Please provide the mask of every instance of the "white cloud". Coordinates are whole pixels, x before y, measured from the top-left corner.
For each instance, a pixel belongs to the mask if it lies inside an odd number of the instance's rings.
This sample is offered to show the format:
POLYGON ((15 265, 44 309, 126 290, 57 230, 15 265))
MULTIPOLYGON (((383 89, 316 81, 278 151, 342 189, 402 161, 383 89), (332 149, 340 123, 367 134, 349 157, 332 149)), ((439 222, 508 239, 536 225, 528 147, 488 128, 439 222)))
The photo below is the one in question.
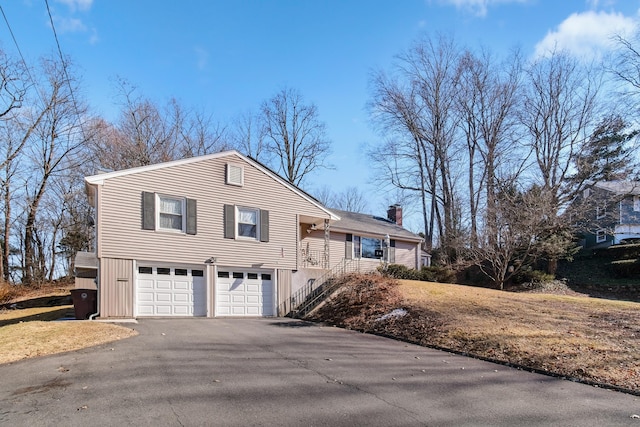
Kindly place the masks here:
POLYGON ((197 63, 197 68, 200 70, 204 70, 206 67, 208 63, 209 56, 209 52, 205 49, 197 46, 193 49, 196 55, 197 63))
POLYGON ((621 13, 587 11, 582 13, 574 13, 567 18, 554 30, 549 32, 535 47, 535 57, 543 56, 554 50, 564 50, 578 57, 589 59, 596 58, 613 47, 614 43, 611 37, 617 34, 629 36, 639 24, 635 18, 625 16, 621 13))
POLYGON ((530 0, 439 0, 442 2, 448 4, 454 5, 457 9, 461 9, 469 11, 477 16, 482 17, 486 16, 489 7, 500 4, 515 3, 525 3, 530 0))
POLYGON ((56 26, 56 30, 61 33, 82 32, 86 31, 88 29, 85 25, 81 20, 76 18, 57 17, 55 18, 56 26))
POLYGON ((89 10, 92 6, 93 0, 55 0, 59 3, 67 5, 71 10, 72 11, 80 10, 83 11, 89 10))

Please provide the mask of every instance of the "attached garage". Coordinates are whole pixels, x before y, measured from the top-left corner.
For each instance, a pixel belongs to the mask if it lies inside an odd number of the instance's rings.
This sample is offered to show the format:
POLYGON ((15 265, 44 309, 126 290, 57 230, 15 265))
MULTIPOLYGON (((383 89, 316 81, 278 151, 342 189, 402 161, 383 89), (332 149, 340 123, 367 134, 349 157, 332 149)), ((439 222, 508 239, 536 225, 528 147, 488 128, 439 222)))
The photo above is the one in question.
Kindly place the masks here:
POLYGON ((203 269, 184 266, 165 265, 161 266, 147 266, 141 265, 137 267, 136 292, 136 312, 138 316, 207 316, 207 296, 206 281, 203 269))
POLYGON ((215 316, 273 316, 275 312, 274 307, 274 293, 272 276, 273 272, 268 270, 219 269, 216 279, 215 316))

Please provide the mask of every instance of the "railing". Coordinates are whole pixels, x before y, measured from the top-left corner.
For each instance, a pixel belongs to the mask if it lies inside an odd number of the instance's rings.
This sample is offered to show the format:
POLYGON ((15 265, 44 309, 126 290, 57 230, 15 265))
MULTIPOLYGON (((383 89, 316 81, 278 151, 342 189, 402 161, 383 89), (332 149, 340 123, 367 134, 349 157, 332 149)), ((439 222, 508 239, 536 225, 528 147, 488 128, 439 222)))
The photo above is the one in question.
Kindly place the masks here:
POLYGON ((309 313, 327 297, 334 292, 337 286, 332 283, 331 279, 343 276, 343 275, 360 271, 360 259, 354 259, 348 260, 344 258, 340 263, 333 268, 318 279, 312 280, 296 292, 290 298, 291 317, 302 317, 309 313))
POLYGON ((301 266, 304 268, 324 268, 324 255, 323 251, 317 250, 310 250, 307 246, 306 248, 302 247, 300 250, 300 256, 301 266))

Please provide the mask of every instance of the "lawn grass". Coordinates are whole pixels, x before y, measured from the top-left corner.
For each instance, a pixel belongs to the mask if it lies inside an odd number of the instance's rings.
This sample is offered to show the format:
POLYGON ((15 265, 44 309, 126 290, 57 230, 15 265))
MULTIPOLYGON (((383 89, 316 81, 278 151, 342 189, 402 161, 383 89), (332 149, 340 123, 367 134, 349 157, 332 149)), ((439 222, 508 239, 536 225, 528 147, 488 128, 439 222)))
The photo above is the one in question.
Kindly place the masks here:
MULTIPOLYGON (((80 349, 129 337, 138 334, 134 330, 122 326, 100 322, 72 320, 57 321, 71 310, 72 306, 38 307, 0 310, 0 363, 8 363, 28 358, 53 354, 80 349)), ((37 298, 45 298, 40 294, 37 298)), ((52 297, 60 296, 57 294, 52 297)))
POLYGON ((459 285, 412 281, 391 282, 387 279, 359 276, 344 284, 342 290, 314 314, 315 319, 354 329, 394 336, 423 345, 438 347, 594 383, 609 385, 640 393, 640 303, 617 301, 577 296, 531 293, 516 293, 459 285), (406 308, 407 316, 380 321, 380 317, 396 308, 406 308), (366 304, 362 304, 364 294, 368 299, 366 304))

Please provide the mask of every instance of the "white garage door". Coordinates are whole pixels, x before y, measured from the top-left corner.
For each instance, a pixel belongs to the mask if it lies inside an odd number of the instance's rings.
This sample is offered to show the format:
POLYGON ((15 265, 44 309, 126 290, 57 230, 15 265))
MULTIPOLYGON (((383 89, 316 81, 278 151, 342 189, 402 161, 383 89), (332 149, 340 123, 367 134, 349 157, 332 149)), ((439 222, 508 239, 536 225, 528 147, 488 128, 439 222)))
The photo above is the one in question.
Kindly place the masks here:
POLYGON ((203 269, 167 265, 165 266, 139 266, 138 271, 136 292, 137 310, 137 316, 206 316, 207 311, 206 294, 206 282, 203 269))
POLYGON ((219 270, 216 280, 216 316, 274 316, 274 297, 272 275, 272 271, 257 271, 235 270, 219 270))

